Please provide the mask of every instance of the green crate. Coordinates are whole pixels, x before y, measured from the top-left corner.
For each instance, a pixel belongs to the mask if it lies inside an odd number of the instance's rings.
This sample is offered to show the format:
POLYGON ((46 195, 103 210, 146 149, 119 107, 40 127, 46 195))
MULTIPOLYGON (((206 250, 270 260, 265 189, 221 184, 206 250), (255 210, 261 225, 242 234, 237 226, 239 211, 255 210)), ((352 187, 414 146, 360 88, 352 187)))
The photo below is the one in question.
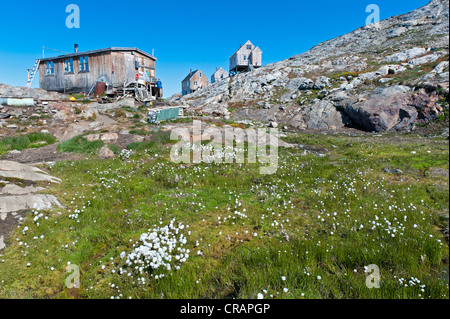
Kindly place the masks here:
POLYGON ((158 124, 159 122, 176 118, 179 116, 179 107, 171 107, 173 108, 168 108, 150 111, 148 115, 149 115, 148 119, 150 124, 151 123, 158 124))

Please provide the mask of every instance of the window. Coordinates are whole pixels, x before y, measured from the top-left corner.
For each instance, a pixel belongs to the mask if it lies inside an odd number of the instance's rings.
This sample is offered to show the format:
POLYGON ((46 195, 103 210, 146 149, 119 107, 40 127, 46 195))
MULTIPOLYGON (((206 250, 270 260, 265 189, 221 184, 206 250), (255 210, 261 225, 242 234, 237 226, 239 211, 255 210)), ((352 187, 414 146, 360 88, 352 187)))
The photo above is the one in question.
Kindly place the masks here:
POLYGON ((86 56, 84 57, 80 57, 80 71, 89 71, 89 66, 88 57, 86 56))
POLYGON ((202 75, 200 71, 199 73, 199 77, 203 76, 202 75))
POLYGON ((194 81, 193 84, 195 87, 197 85, 197 81, 194 81))
POLYGON ((65 59, 64 66, 65 64, 65 69, 64 69, 66 73, 73 73, 73 58, 69 58, 71 59, 65 59))
POLYGON ((54 62, 52 61, 48 61, 50 62, 46 62, 46 75, 53 75, 54 73, 54 62))
POLYGON ((245 54, 243 58, 244 58, 245 61, 247 58, 247 56, 245 54))
POLYGON ((252 45, 247 45, 247 50, 251 50, 252 49, 252 45))

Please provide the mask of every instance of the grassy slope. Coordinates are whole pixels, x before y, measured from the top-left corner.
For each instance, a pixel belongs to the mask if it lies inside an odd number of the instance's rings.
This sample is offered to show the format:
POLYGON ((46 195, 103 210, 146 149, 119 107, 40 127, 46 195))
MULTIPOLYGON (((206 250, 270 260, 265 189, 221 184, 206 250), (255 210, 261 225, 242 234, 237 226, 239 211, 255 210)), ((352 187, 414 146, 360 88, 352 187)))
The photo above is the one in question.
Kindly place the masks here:
POLYGON ((81 266, 81 293, 83 298, 108 298, 112 296, 124 298, 254 298, 266 288, 265 298, 330 298, 448 298, 448 280, 443 279, 448 267, 448 246, 440 231, 443 223, 438 214, 448 213, 448 177, 429 175, 435 167, 448 170, 448 141, 443 139, 422 139, 415 136, 379 137, 317 136, 300 134, 287 138, 291 142, 329 151, 322 158, 314 154, 304 155, 301 149, 280 150, 278 172, 273 175, 260 175, 257 164, 221 164, 175 165, 167 160, 170 149, 149 143, 150 149, 137 151, 128 159, 99 160, 95 158, 73 162, 58 162, 48 170, 65 182, 52 187, 51 192, 56 194, 66 208, 43 212, 45 216, 35 221, 30 217, 14 233, 0 260, 0 298, 22 297, 67 298, 64 282, 67 262, 81 266), (124 251, 130 253, 142 233, 157 224, 167 225, 172 218, 189 225, 186 248, 191 250, 190 258, 176 271, 155 271, 137 276, 118 255, 124 251), (376 263, 381 269, 381 289, 368 289, 365 284, 366 276, 362 267, 376 263), (392 174, 382 171, 386 167, 401 169, 404 173, 392 174), (413 276, 421 281, 413 286, 407 283, 413 276), (119 275, 120 266, 132 274, 119 275), (146 277, 146 284, 139 283, 138 277, 146 277), (164 279, 154 278, 164 272, 164 279), (243 213, 248 217, 242 217, 234 211, 243 213), (24 235, 23 230, 26 225, 29 229, 24 235), (69 216, 79 211, 78 216, 69 216))

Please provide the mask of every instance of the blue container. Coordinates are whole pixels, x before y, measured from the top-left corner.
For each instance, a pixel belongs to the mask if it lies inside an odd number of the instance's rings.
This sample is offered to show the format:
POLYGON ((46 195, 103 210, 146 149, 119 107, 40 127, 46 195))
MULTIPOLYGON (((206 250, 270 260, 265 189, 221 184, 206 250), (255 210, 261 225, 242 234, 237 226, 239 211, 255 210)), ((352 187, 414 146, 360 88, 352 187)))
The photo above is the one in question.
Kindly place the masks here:
POLYGON ((162 88, 162 82, 161 81, 157 81, 156 85, 158 89, 162 88))

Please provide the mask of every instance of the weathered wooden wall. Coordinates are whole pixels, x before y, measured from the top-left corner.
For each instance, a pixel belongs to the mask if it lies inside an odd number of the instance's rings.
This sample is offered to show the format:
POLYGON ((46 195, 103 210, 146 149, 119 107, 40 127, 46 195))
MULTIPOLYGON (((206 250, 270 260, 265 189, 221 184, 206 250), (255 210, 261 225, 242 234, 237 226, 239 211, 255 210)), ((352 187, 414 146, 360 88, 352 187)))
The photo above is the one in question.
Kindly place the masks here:
POLYGON ((46 62, 41 62, 39 70, 40 88, 41 88, 51 91, 65 91, 69 92, 76 91, 87 91, 95 84, 98 79, 103 78, 107 84, 111 84, 111 52, 104 52, 102 53, 89 55, 88 57, 89 71, 80 71, 80 63, 79 56, 73 58, 73 72, 65 72, 65 58, 53 60, 54 64, 54 74, 46 75, 46 62))

